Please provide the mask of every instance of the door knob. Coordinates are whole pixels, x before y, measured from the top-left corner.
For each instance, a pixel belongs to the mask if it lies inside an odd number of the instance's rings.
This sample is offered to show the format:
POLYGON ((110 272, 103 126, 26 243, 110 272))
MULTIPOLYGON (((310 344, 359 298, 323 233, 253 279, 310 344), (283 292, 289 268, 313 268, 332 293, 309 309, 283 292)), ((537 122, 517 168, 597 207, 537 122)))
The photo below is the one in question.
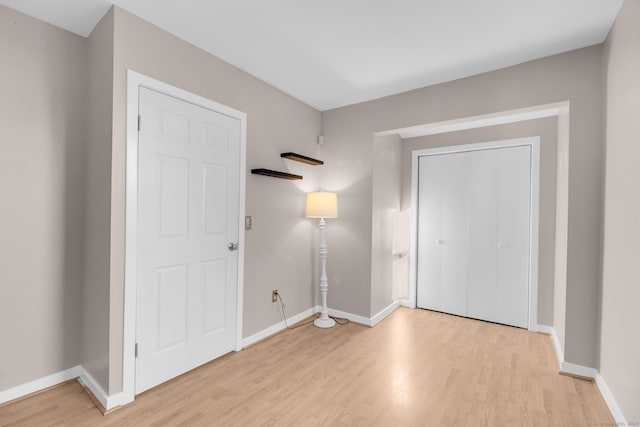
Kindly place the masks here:
POLYGON ((439 244, 443 244, 444 242, 443 240, 439 239, 435 241, 435 242, 439 244))
POLYGON ((228 244, 228 248, 231 252, 232 251, 238 250, 239 245, 240 244, 231 242, 231 243, 228 244))

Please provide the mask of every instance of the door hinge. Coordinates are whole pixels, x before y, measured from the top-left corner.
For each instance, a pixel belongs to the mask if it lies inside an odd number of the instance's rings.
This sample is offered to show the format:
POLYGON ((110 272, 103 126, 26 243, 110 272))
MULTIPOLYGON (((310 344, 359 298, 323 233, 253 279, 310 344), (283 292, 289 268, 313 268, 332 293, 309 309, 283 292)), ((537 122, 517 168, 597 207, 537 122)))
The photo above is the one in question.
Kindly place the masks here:
POLYGON ((138 131, 142 130, 141 129, 141 115, 138 115, 138 131))
POLYGON ((138 355, 138 343, 135 343, 135 356, 137 359, 138 355))

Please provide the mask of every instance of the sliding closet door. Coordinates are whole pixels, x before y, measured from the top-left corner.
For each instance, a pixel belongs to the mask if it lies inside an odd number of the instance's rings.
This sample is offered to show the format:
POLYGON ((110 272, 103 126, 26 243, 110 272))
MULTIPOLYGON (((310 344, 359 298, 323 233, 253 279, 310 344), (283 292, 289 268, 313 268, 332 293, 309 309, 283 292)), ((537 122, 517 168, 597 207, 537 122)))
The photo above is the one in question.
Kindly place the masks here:
POLYGON ((418 306, 425 308, 466 316, 467 308, 466 296, 467 288, 467 275, 466 268, 468 246, 467 231, 468 153, 453 154, 421 157, 419 165, 420 169, 419 180, 420 191, 419 204, 419 258, 418 279, 419 283, 429 283, 429 286, 423 287, 418 294, 418 306))
POLYGON ((417 305, 420 307, 527 328, 528 319, 530 208, 531 189, 530 146, 519 146, 439 155, 421 156, 419 160, 417 305))

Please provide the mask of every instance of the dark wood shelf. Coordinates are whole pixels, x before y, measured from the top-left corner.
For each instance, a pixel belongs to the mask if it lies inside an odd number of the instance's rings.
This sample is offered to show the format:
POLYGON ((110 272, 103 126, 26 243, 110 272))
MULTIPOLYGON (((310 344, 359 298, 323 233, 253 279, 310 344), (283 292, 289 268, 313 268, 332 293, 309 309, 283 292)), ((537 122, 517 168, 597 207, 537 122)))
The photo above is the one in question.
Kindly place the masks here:
POLYGON ((285 153, 281 153, 281 157, 293 160, 311 165, 323 165, 324 163, 323 161, 302 155, 295 153, 291 152, 287 152, 285 153))
POLYGON ((278 178, 292 180, 302 180, 303 178, 302 176, 273 170, 260 168, 258 169, 252 169, 250 173, 260 175, 278 178))

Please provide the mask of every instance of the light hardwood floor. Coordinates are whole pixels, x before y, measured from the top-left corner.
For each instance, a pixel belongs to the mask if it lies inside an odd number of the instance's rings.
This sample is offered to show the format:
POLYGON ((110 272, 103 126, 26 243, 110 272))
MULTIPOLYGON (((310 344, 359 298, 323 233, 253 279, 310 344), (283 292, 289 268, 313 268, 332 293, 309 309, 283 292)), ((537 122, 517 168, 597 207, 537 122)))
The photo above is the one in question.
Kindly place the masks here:
POLYGON ((7 426, 390 426, 588 426, 616 424, 592 381, 560 375, 550 336, 519 329, 427 311, 401 308, 373 329, 352 323, 324 331, 309 325, 286 331, 239 353, 232 353, 138 396, 135 403, 103 417, 76 381, 40 394, 0 407, 0 425, 7 426))

